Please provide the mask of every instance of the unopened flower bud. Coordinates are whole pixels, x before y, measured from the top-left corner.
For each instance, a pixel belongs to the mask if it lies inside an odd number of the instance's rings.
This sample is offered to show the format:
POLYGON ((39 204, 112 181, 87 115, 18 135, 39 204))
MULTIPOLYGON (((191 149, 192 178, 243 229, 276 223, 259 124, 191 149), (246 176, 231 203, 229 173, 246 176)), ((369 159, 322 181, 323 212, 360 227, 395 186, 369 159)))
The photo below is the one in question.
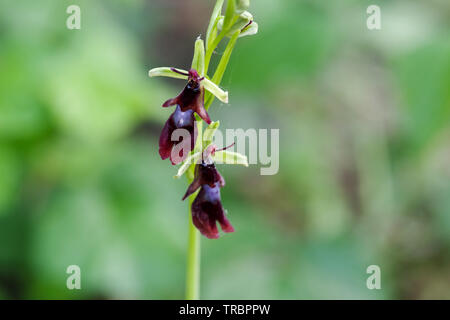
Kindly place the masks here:
POLYGON ((239 37, 251 36, 252 35, 257 34, 258 30, 258 25, 256 22, 252 21, 249 24, 242 29, 240 34, 239 37))
MULTIPOLYGON (((249 12, 247 11, 243 11, 239 16, 235 23, 231 26, 226 35, 230 37, 237 31, 247 27, 248 25, 252 24, 253 19, 253 15, 249 12)), ((223 16, 218 22, 217 26, 219 31, 222 31, 224 20, 223 16)))
POLYGON ((248 9, 250 5, 250 0, 236 0, 236 13, 240 14, 241 13, 248 9))

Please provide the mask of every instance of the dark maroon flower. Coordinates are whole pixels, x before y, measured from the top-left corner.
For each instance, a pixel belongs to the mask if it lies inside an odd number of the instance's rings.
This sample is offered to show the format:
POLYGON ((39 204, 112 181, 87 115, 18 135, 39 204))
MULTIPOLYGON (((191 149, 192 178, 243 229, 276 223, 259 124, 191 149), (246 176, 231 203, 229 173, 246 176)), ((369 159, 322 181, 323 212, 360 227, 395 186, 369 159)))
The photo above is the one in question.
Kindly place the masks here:
POLYGON ((196 165, 194 180, 189 186, 182 200, 186 199, 190 195, 200 188, 199 192, 191 206, 192 218, 193 223, 199 230, 202 234, 211 239, 219 238, 218 230, 215 222, 219 222, 224 232, 234 232, 234 229, 225 216, 225 212, 222 206, 220 196, 220 188, 225 187, 225 180, 217 170, 212 157, 216 151, 224 150, 234 145, 234 143, 226 148, 218 149, 212 144, 205 149, 202 155, 202 162, 196 165))
POLYGON ((159 141, 159 154, 163 160, 169 158, 174 166, 175 165, 183 161, 194 147, 197 136, 197 128, 195 122, 194 112, 191 110, 182 111, 181 107, 177 106, 175 110, 171 115, 165 124, 161 133, 159 141), (172 141, 172 133, 177 129, 184 129, 188 131, 190 139, 184 139, 187 137, 180 134, 179 141, 172 141), (173 155, 172 152, 175 146, 179 151, 173 155))
POLYGON ((179 105, 182 111, 184 112, 188 110, 191 110, 197 113, 206 123, 210 124, 211 122, 210 118, 204 106, 204 89, 200 82, 204 79, 204 77, 200 77, 198 73, 195 69, 191 69, 187 74, 176 69, 172 68, 172 71, 180 74, 188 76, 188 83, 181 93, 176 97, 172 99, 167 100, 162 106, 167 107, 174 105, 179 105))
POLYGON ((203 185, 207 185, 213 188, 217 183, 219 187, 223 187, 225 184, 225 180, 221 175, 216 168, 214 163, 207 164, 203 160, 202 163, 196 165, 195 170, 195 176, 193 182, 189 186, 182 200, 186 199, 190 195, 203 185))
POLYGON ((192 221, 196 228, 205 236, 210 239, 215 239, 219 238, 219 234, 216 223, 219 222, 223 231, 228 233, 230 232, 234 232, 234 229, 226 217, 220 198, 220 184, 216 183, 212 188, 207 184, 202 185, 200 191, 192 204, 191 210, 192 212, 192 221))

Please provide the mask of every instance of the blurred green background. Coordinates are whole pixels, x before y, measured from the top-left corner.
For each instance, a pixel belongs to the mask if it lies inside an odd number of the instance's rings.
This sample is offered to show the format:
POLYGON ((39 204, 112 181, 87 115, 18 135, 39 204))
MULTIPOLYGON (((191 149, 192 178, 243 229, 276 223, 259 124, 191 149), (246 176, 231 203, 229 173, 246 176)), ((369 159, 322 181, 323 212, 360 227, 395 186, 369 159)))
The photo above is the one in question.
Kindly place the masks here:
MULTIPOLYGON (((250 8, 261 28, 257 36, 239 39, 222 86, 230 92, 230 106, 215 102, 211 109, 212 118, 221 120, 222 128, 280 128, 280 171, 275 176, 261 176, 257 165, 248 168, 219 166, 228 183, 221 196, 236 232, 214 240, 202 239, 202 299, 405 299, 450 298, 450 3, 446 0, 421 1, 403 0, 380 1, 253 0, 250 8), (371 3, 381 6, 382 30, 370 32, 366 27, 366 9, 371 3), (382 290, 366 289, 366 268, 373 264, 381 266, 382 290)), ((63 1, 3 0, 0 5, 0 298, 79 299, 182 299, 184 295, 185 262, 187 243, 187 204, 179 201, 187 186, 184 181, 172 179, 177 169, 159 158, 157 141, 163 125, 171 111, 160 107, 162 102, 178 93, 184 85, 183 81, 147 78, 148 69, 159 66, 189 67, 195 38, 205 32, 214 1, 206 0, 82 0, 63 1), (66 289, 66 267, 73 264, 81 266, 82 290, 66 289), (66 29, 66 7, 72 3, 81 6, 81 30, 66 29)))

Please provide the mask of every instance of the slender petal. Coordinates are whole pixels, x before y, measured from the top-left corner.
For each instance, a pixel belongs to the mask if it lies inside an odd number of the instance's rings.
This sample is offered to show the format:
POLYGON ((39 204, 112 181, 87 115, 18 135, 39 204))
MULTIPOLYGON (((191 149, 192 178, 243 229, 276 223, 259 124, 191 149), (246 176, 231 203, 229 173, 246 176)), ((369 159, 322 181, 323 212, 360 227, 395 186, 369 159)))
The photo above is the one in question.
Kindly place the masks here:
POLYGON ((225 103, 228 103, 228 92, 224 91, 218 87, 215 83, 205 78, 202 82, 205 89, 212 93, 215 96, 221 101, 225 103))
POLYGON ((160 68, 155 68, 150 70, 149 73, 149 77, 155 77, 160 76, 173 78, 180 79, 188 79, 188 72, 184 70, 167 67, 158 67, 160 68))
POLYGON ((182 200, 184 200, 189 196, 195 192, 201 185, 199 180, 194 180, 189 186, 182 200))

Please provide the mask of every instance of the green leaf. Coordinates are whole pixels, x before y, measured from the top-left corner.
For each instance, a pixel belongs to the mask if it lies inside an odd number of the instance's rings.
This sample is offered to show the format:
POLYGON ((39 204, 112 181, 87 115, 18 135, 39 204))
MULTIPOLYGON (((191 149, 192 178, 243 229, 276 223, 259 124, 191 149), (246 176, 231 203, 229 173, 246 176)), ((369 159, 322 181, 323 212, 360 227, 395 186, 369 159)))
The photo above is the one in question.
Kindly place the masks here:
MULTIPOLYGON (((202 137, 203 135, 203 121, 201 120, 196 120, 197 129, 198 137, 202 137)), ((197 138, 196 143, 194 147, 194 153, 198 152, 202 152, 203 148, 202 147, 202 139, 197 138)))
POLYGON ((231 164, 242 165, 246 167, 248 167, 248 161, 247 156, 241 154, 236 152, 226 151, 228 150, 224 150, 220 151, 216 151, 213 157, 214 162, 219 163, 231 164))
POLYGON ((222 10, 224 0, 217 0, 214 8, 212 14, 208 27, 206 35, 206 44, 208 49, 215 37, 215 33, 217 29, 217 25, 218 19, 222 10))

